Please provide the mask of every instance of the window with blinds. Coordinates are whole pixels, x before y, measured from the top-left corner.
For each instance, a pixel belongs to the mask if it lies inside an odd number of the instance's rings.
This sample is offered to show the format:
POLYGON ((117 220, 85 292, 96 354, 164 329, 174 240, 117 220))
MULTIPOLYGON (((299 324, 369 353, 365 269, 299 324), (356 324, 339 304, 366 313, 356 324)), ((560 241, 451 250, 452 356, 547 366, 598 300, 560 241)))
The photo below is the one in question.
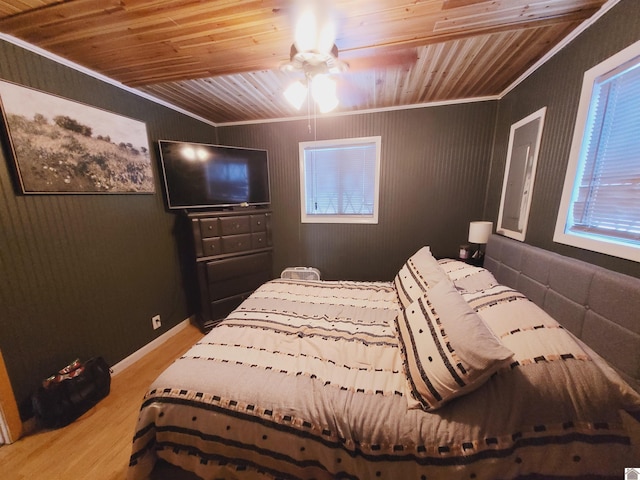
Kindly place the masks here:
POLYGON ((640 50, 640 42, 590 70, 585 76, 570 161, 554 240, 592 250, 634 260, 640 261, 640 50))
POLYGON ((362 138, 307 142, 300 143, 301 201, 301 222, 306 223, 378 223, 378 198, 381 137, 362 138))

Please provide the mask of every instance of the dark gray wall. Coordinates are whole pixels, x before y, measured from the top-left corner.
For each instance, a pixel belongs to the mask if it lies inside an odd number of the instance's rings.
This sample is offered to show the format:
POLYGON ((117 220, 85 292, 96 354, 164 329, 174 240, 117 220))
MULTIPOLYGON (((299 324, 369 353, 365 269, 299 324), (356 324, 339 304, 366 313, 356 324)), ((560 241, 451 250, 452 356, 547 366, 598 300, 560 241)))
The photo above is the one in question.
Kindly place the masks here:
MULTIPOLYGON (((378 225, 317 225, 300 223, 298 142, 314 139, 302 121, 214 128, 0 40, 0 78, 54 93, 146 122, 151 145, 158 139, 190 140, 268 149, 271 163, 275 254, 274 274, 289 265, 313 265, 321 269, 325 278, 364 279, 391 279, 403 261, 421 245, 430 244, 437 256, 456 256, 458 244, 465 242, 469 220, 497 219, 510 125, 541 107, 548 106, 526 242, 640 277, 639 264, 552 243, 552 236, 564 178, 583 72, 638 39, 640 34, 640 1, 625 0, 501 101, 435 107, 317 120, 316 139, 382 135, 381 214, 378 225)), ((23 402, 44 376, 75 358, 102 355, 113 365, 192 313, 193 278, 187 251, 188 241, 176 215, 166 212, 156 163, 156 195, 68 195, 24 196, 15 194, 4 147, 0 159, 0 343, 18 401, 23 402), (163 318, 163 329, 153 332, 149 318, 158 312, 163 318)))
POLYGON ((492 171, 488 189, 487 210, 489 219, 496 221, 498 212, 508 144, 510 125, 547 105, 546 116, 533 193, 530 217, 525 242, 534 245, 640 278, 640 267, 639 263, 552 242, 562 192, 576 117, 584 72, 609 57, 640 39, 640 0, 623 0, 500 101, 498 111, 495 148, 492 158, 492 171))
POLYGON ((317 140, 381 134, 383 143, 380 221, 378 225, 300 224, 298 142, 315 138, 307 131, 307 121, 225 127, 219 127, 220 142, 268 149, 271 156, 274 216, 275 273, 289 265, 312 265, 321 269, 326 278, 389 279, 408 255, 420 245, 430 244, 437 256, 456 256, 458 244, 465 242, 469 221, 479 219, 497 221, 510 126, 543 106, 547 109, 526 242, 634 276, 640 276, 639 263, 554 243, 552 238, 564 180, 583 76, 585 71, 640 38, 640 1, 623 0, 522 83, 498 102, 447 106, 317 120, 317 140), (494 142, 486 164, 488 143, 494 142))
POLYGON ((272 195, 275 274, 287 266, 313 266, 319 268, 325 279, 391 280, 408 256, 424 245, 430 245, 436 256, 456 256, 461 243, 466 241, 469 221, 481 219, 488 176, 496 102, 474 103, 317 119, 317 131, 312 118, 312 133, 308 133, 308 120, 227 127, 218 127, 220 143, 269 150, 272 195), (379 224, 375 225, 329 224, 301 224, 300 219, 300 177, 298 143, 304 141, 380 135, 382 139, 379 224))
POLYGON ((154 195, 20 195, 14 190, 4 139, 0 154, 0 345, 17 399, 22 406, 40 380, 77 357, 104 356, 110 365, 120 361, 190 315, 189 302, 185 292, 196 291, 187 285, 189 263, 181 262, 180 239, 174 232, 177 216, 165 210, 154 144, 158 138, 196 140, 215 143, 215 128, 5 42, 0 41, 0 78, 72 99, 146 122, 152 153, 156 190, 154 195), (161 314, 163 328, 152 331, 151 316, 161 314))

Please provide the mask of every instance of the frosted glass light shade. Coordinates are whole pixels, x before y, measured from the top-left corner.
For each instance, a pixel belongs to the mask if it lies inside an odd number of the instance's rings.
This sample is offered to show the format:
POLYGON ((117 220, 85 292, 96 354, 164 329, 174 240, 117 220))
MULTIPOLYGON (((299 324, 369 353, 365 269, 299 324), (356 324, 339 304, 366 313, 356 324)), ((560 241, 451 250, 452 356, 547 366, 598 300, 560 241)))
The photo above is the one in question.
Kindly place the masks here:
POLYGON ((481 244, 486 244, 492 232, 493 228, 493 222, 483 221, 476 221, 470 222, 469 229, 469 233, 468 240, 470 243, 481 244))
POLYGON ((317 75, 313 78, 311 87, 312 91, 312 95, 319 107, 321 112, 325 113, 334 109, 338 105, 338 101, 336 93, 336 81, 325 75, 317 75))
POLYGON ((297 19, 295 27, 294 42, 298 50, 302 52, 312 52, 327 53, 331 52, 335 40, 336 32, 336 22, 332 11, 327 2, 320 0, 311 1, 307 0, 299 2, 298 6, 297 19))
POLYGON ((289 86, 284 93, 285 98, 299 111, 306 97, 307 93, 307 87, 298 81, 289 86))

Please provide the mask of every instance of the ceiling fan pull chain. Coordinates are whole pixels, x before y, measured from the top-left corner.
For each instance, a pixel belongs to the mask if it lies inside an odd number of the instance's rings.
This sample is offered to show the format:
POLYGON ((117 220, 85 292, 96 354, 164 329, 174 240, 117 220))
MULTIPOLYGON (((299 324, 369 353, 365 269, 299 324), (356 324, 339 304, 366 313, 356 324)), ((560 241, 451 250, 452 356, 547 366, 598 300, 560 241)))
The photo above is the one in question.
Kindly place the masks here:
MULTIPOLYGON (((310 99, 310 95, 307 95, 306 99, 307 101, 307 111, 308 129, 308 133, 311 134, 311 115, 310 104, 311 106, 310 99)), ((306 77, 307 87, 307 91, 309 91, 310 87, 310 80, 308 76, 304 76, 306 77)))

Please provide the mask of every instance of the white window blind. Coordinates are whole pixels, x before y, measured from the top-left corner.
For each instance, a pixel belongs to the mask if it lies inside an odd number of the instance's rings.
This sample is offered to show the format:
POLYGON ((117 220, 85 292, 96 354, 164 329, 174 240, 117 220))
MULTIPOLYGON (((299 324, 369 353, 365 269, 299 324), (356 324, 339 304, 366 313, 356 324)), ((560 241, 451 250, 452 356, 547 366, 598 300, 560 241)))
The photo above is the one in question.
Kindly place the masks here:
POLYGON ((379 160, 380 137, 362 138, 314 142, 304 142, 300 144, 301 166, 302 222, 336 222, 377 223, 379 160))
POLYGON ((568 172, 554 240, 592 250, 634 260, 640 259, 640 60, 640 42, 586 73, 568 172), (580 120, 581 110, 585 111, 584 120, 580 120), (566 193, 570 182, 570 198, 566 193), (572 173, 571 162, 575 162, 575 166, 572 173), (581 138, 575 138, 581 132, 581 138), (563 206, 566 213, 563 217, 563 206))
POLYGON ((576 183, 575 198, 573 202, 571 229, 592 234, 615 237, 623 241, 640 245, 640 62, 633 65, 627 65, 597 81, 594 89, 584 145, 583 167, 576 183))

